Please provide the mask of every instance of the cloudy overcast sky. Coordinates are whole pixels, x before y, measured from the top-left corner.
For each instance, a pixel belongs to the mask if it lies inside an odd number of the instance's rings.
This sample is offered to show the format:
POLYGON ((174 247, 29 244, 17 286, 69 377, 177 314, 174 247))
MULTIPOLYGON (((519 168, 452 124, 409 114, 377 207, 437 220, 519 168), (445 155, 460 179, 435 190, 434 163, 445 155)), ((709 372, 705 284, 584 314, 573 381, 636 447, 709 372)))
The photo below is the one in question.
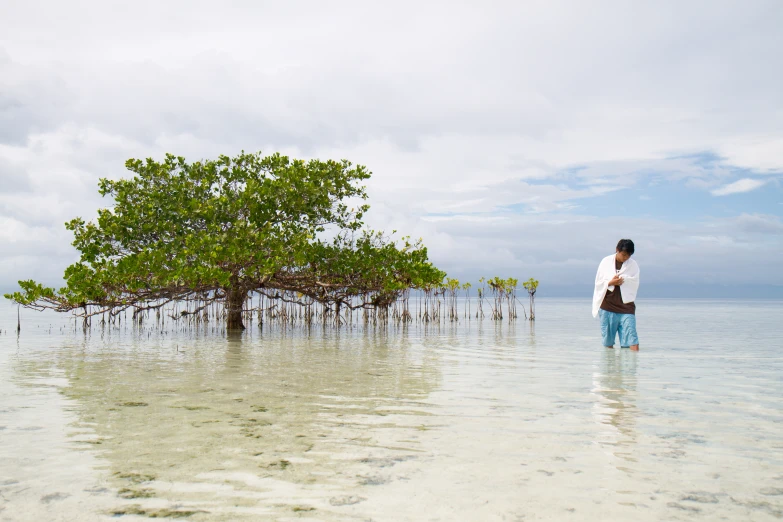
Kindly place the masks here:
POLYGON ((783 1, 631 1, 339 2, 64 1, 3 0, 0 13, 0 289, 12 289, 16 280, 34 278, 59 286, 63 269, 77 257, 63 223, 74 216, 93 217, 96 208, 110 204, 97 196, 97 178, 123 176, 125 159, 174 153, 194 160, 247 150, 280 151, 297 157, 344 158, 371 168, 369 225, 424 238, 432 259, 452 276, 474 281, 483 275, 540 279, 542 295, 580 295, 590 291, 598 262, 623 236, 635 240, 644 285, 640 295, 783 295, 783 1))

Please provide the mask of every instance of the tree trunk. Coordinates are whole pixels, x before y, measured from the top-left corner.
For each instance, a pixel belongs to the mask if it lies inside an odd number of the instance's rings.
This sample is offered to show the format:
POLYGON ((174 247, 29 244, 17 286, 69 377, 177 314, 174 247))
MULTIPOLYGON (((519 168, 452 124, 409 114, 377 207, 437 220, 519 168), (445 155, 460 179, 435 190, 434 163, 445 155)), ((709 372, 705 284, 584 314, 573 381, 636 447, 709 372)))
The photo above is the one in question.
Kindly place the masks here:
POLYGON ((535 319, 535 315, 534 302, 535 298, 534 296, 535 292, 531 293, 530 294, 530 321, 534 321, 535 319))
POLYGON ((242 310, 247 293, 244 290, 232 288, 227 291, 226 304, 225 303, 227 314, 227 330, 244 330, 245 328, 242 319, 242 310))

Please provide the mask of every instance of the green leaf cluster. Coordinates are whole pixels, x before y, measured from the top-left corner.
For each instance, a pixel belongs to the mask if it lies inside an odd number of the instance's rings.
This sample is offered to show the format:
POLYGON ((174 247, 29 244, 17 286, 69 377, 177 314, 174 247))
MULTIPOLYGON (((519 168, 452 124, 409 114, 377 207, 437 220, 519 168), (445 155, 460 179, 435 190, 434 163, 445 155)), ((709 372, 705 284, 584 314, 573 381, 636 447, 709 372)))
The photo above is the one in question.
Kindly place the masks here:
POLYGON ((529 294, 533 295, 536 291, 539 284, 539 281, 533 278, 530 278, 530 279, 522 283, 522 286, 527 290, 529 294))

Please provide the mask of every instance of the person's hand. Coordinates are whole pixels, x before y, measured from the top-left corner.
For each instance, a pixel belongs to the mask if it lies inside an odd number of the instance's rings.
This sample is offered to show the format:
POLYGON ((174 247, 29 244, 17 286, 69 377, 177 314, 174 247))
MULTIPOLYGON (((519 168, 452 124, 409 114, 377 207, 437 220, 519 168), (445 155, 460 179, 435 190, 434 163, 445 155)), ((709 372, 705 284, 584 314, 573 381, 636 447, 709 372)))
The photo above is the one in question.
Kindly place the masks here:
POLYGON ((622 277, 616 275, 610 280, 609 285, 610 286, 619 286, 623 284, 624 280, 622 277))

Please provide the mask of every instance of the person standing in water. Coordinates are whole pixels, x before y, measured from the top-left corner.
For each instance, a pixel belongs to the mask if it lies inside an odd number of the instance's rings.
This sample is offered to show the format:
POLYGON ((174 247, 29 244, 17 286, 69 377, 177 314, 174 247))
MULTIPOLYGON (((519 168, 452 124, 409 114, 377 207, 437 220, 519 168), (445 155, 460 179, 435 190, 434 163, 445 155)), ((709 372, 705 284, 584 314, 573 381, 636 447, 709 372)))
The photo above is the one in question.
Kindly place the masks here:
POLYGON ((616 337, 619 333, 620 347, 627 347, 635 351, 639 351, 639 342, 636 327, 636 310, 635 301, 639 286, 639 266, 631 257, 634 253, 634 243, 629 239, 621 239, 617 245, 615 253, 603 259, 599 265, 595 282, 595 289, 593 299, 593 317, 600 317, 601 330, 604 344, 607 348, 613 348, 616 337))

